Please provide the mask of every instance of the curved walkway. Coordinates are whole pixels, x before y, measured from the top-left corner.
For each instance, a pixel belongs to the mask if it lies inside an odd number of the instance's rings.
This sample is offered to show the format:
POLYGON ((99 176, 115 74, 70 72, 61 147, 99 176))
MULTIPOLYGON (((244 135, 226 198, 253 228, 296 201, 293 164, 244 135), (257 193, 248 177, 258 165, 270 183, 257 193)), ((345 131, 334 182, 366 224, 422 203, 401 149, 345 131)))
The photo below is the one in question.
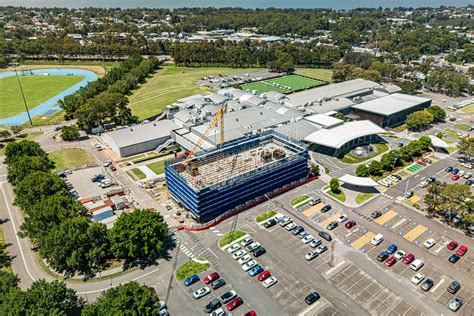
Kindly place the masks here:
MULTIPOLYGON (((90 82, 95 80, 98 78, 97 74, 89 70, 65 68, 53 68, 49 69, 39 69, 31 71, 33 75, 46 75, 44 74, 59 76, 75 75, 84 77, 84 79, 78 83, 61 92, 48 100, 34 107, 29 110, 31 117, 42 115, 52 110, 56 111, 59 110, 58 101, 75 92, 90 82)), ((28 116, 26 112, 24 112, 17 115, 1 119, 0 120, 0 125, 21 125, 28 121, 28 116)), ((0 73, 0 79, 16 75, 14 71, 0 73)), ((21 75, 21 71, 18 71, 19 75, 21 75)))

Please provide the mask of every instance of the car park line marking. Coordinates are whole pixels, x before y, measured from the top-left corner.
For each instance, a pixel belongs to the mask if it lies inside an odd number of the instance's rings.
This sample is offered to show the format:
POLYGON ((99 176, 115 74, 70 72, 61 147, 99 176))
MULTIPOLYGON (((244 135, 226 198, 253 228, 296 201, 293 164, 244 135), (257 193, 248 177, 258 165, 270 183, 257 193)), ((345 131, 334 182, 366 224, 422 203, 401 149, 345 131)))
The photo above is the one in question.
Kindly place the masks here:
POLYGON ((360 237, 353 242, 352 242, 351 246, 357 249, 359 249, 370 241, 375 235, 375 233, 368 231, 366 234, 360 237))
POLYGON ((321 304, 321 300, 319 300, 307 308, 303 311, 298 314, 298 315, 303 316, 304 316, 309 312, 316 307, 321 304))
POLYGON ((331 216, 320 223, 321 226, 325 227, 330 223, 337 219, 337 218, 341 216, 341 214, 335 214, 331 216))
POLYGON ((393 229, 394 229, 403 223, 407 220, 406 218, 402 218, 402 219, 390 227, 393 229))
POLYGON ((441 285, 442 284, 444 283, 445 279, 446 278, 442 278, 430 291, 432 293, 434 293, 436 289, 438 289, 441 285))
POLYGON ((436 250, 432 251, 435 253, 438 253, 445 247, 449 244, 449 241, 446 241, 441 244, 439 246, 436 250))
POLYGON ((328 275, 340 267, 345 264, 345 260, 340 261, 337 265, 336 265, 325 272, 326 275, 328 275))
POLYGON ((380 225, 382 225, 389 221, 397 215, 399 214, 397 212, 393 210, 389 210, 389 211, 385 213, 381 216, 379 218, 375 219, 375 222, 380 225))
POLYGON ((209 248, 206 249, 218 259, 220 258, 209 248))
POLYGON ((316 205, 309 208, 304 211, 303 212, 304 215, 308 217, 312 216, 313 215, 322 209, 323 205, 324 207, 323 203, 320 203, 316 205))
POLYGON ((417 225, 417 226, 405 234, 403 237, 407 240, 411 242, 412 242, 423 234, 427 229, 428 228, 420 224, 417 225))

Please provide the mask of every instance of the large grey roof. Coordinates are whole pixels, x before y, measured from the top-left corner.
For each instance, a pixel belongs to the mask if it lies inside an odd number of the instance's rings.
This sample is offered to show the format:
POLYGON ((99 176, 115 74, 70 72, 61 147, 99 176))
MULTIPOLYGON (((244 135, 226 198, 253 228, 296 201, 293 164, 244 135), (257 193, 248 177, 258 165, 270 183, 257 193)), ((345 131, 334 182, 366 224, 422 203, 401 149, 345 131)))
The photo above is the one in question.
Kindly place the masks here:
POLYGON ((228 100, 228 97, 225 96, 220 94, 214 93, 207 97, 212 101, 212 102, 216 104, 220 104, 228 100))
POLYGON ((116 143, 119 148, 123 148, 129 146, 165 137, 170 137, 170 133, 173 129, 177 129, 178 127, 175 123, 169 120, 162 120, 160 121, 152 122, 145 124, 137 125, 126 128, 116 130, 111 132, 105 133, 116 143))
POLYGON ((431 99, 408 95, 397 93, 395 93, 390 95, 380 98, 363 103, 352 106, 353 109, 356 109, 385 116, 388 116, 405 110, 419 105, 426 102, 430 102, 431 99))
POLYGON ((306 116, 304 119, 311 122, 316 124, 322 127, 328 128, 337 125, 341 124, 343 121, 334 117, 322 114, 313 114, 315 115, 306 116))
POLYGON ((298 120, 300 121, 293 122, 277 127, 275 131, 299 141, 304 139, 306 137, 319 129, 318 127, 311 123, 305 120, 298 120))
POLYGON ((382 88, 380 84, 370 81, 362 79, 355 79, 347 81, 315 88, 291 94, 287 96, 288 102, 292 106, 296 107, 309 105, 311 103, 320 100, 328 99, 336 97, 349 97, 369 91, 375 88, 382 88))

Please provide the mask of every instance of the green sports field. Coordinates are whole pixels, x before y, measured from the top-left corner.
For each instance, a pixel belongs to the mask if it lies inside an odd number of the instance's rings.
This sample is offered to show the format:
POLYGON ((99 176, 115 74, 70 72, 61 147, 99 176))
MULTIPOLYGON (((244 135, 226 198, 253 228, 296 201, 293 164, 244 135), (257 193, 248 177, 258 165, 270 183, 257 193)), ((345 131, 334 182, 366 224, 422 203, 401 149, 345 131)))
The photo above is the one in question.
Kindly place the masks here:
MULTIPOLYGON (((61 92, 83 80, 84 76, 20 76, 20 79, 27 103, 30 109, 53 97, 61 92)), ((19 114, 25 111, 25 109, 20 90, 15 76, 12 76, 0 79, 0 118, 5 118, 19 114)))
POLYGON ((289 75, 287 76, 279 77, 270 79, 262 80, 257 82, 253 82, 240 85, 240 88, 244 90, 256 90, 258 94, 266 92, 273 91, 283 93, 290 93, 301 90, 312 88, 326 84, 326 82, 319 80, 311 78, 301 76, 297 75, 289 75))

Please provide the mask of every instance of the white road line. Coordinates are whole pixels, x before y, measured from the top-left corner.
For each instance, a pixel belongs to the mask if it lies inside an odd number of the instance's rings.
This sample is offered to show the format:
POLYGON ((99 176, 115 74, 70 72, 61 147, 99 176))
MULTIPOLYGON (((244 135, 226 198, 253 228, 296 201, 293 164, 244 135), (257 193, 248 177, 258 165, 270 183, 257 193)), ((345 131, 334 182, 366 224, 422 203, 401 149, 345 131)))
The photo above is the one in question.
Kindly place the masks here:
POLYGON ((211 253, 218 259, 220 258, 209 248, 206 249, 211 253))
POLYGON ((402 219, 391 227, 393 229, 397 227, 406 221, 406 218, 404 218, 402 219))
POLYGON ((221 233, 217 233, 217 236, 221 237, 225 235, 221 233))
POLYGON ((321 304, 321 301, 319 300, 313 304, 309 307, 307 308, 298 315, 303 316, 305 315, 316 307, 320 304, 321 304))
POLYGON ((16 230, 16 225, 10 208, 9 201, 6 196, 4 187, 3 186, 3 182, 1 185, 2 189, 2 193, 5 201, 12 225, 20 252, 25 268, 30 278, 34 281, 36 281, 36 280, 31 273, 26 262, 25 256, 21 245, 20 242, 17 229, 16 230))
POLYGON ((430 291, 431 293, 435 293, 434 292, 440 285, 444 283, 445 279, 443 277, 430 291))

